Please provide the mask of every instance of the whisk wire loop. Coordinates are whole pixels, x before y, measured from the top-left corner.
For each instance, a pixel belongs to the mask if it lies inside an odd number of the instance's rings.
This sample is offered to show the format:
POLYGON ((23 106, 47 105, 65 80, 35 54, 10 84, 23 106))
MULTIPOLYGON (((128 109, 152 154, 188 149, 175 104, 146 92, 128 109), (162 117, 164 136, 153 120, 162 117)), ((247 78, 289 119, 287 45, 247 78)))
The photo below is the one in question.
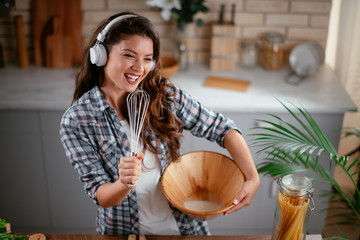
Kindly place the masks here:
POLYGON ((129 94, 127 97, 127 105, 129 121, 130 130, 130 134, 129 138, 132 155, 136 155, 137 153, 141 151, 140 137, 144 122, 149 104, 150 100, 150 95, 145 91, 141 89, 137 89, 129 94))

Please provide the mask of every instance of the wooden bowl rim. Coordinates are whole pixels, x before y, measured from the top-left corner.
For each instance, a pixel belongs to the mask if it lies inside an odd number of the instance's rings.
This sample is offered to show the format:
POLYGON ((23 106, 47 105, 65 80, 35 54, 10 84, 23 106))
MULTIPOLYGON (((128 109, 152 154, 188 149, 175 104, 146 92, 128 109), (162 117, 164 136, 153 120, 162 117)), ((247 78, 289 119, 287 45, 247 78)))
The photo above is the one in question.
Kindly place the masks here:
POLYGON ((166 62, 171 64, 172 65, 165 66, 161 66, 160 70, 161 69, 166 69, 177 68, 179 66, 179 62, 175 58, 167 56, 163 56, 160 58, 162 63, 164 63, 164 61, 168 61, 166 62))
MULTIPOLYGON (((167 200, 175 207, 183 212, 195 215, 208 216, 220 214, 228 210, 236 204, 231 203, 227 206, 225 206, 218 210, 211 211, 205 212, 201 211, 197 211, 185 208, 172 201, 168 196, 164 187, 164 185, 162 181, 163 176, 165 175, 167 171, 169 166, 176 163, 175 161, 172 161, 166 168, 161 176, 161 185, 162 191, 167 200)), ((191 151, 180 156, 179 158, 180 158, 186 155, 197 153, 211 153, 217 155, 219 155, 225 157, 224 159, 227 159, 224 161, 229 161, 240 171, 242 176, 245 178, 244 174, 238 166, 232 159, 225 155, 217 152, 211 151, 191 151)), ((239 190, 240 191, 236 193, 234 197, 241 191, 239 190)))

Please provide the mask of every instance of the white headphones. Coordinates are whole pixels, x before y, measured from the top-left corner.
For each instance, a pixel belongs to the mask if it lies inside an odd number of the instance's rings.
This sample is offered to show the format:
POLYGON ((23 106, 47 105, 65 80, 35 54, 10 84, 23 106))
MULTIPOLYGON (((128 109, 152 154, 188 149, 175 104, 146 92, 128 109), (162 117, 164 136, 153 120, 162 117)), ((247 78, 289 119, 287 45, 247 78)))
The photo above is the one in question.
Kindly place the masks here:
MULTIPOLYGON (((90 60, 92 64, 96 64, 98 66, 103 66, 106 64, 107 60, 107 53, 106 49, 102 43, 104 40, 106 35, 110 29, 112 25, 125 19, 135 17, 137 16, 135 15, 128 14, 126 15, 119 16, 109 22, 102 31, 98 34, 97 39, 97 40, 94 46, 90 48, 90 60)), ((152 61, 150 71, 154 70, 155 65, 155 61, 152 61)))

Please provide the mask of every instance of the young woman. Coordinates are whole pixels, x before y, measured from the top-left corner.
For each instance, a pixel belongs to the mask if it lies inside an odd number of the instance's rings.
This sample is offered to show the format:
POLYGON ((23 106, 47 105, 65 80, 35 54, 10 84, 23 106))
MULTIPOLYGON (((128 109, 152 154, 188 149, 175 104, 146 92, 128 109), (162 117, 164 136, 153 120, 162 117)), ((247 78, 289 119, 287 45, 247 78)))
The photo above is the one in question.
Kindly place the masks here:
POLYGON ((188 235, 193 234, 209 234, 208 223, 194 220, 169 204, 162 193, 159 179, 164 170, 171 161, 178 159, 181 140, 183 130, 189 130, 194 135, 215 141, 221 146, 226 148, 245 175, 246 180, 241 190, 234 200, 235 206, 225 214, 229 214, 249 205, 259 185, 259 178, 248 147, 238 129, 231 120, 205 107, 176 86, 171 84, 159 74, 159 65, 160 44, 158 35, 153 25, 148 19, 134 13, 124 12, 104 20, 93 34, 85 51, 81 69, 77 76, 72 106, 64 113, 61 123, 60 135, 67 156, 83 182, 85 191, 98 206, 97 221, 97 231, 101 234, 117 235, 138 234, 188 235), (132 157, 129 142, 129 126, 126 101, 127 95, 139 88, 147 91, 151 97, 141 136, 143 150, 132 157))

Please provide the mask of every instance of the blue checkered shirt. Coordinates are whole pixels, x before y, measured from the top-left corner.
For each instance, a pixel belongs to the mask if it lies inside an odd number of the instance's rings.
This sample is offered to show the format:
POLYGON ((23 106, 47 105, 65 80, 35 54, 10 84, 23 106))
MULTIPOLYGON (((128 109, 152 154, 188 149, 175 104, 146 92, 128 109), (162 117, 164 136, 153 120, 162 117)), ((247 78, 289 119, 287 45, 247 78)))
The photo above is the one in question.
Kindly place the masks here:
MULTIPOLYGON (((94 87, 75 102, 64 114, 61 122, 60 131, 61 140, 65 150, 66 155, 79 175, 80 180, 84 183, 84 188, 87 195, 97 204, 97 191, 100 185, 118 180, 118 166, 120 158, 131 155, 128 137, 125 133, 115 111, 107 102, 98 87, 94 87)), ((171 104, 174 114, 184 123, 184 129, 191 131, 193 135, 206 138, 211 141, 215 141, 222 147, 225 135, 232 129, 237 129, 233 122, 222 115, 214 112, 200 104, 179 88, 175 87, 174 104, 171 104)), ((139 234, 139 217, 136 191, 134 188, 119 205, 107 208, 98 206, 97 217, 97 232, 101 234, 118 235, 139 234)), ((173 214, 182 235, 210 235, 207 223, 195 220, 170 205, 173 214)), ((158 138, 153 132, 149 131, 146 136, 151 139, 152 143, 162 154, 157 155, 162 167, 162 174, 169 162, 166 157, 167 143, 158 138)))

